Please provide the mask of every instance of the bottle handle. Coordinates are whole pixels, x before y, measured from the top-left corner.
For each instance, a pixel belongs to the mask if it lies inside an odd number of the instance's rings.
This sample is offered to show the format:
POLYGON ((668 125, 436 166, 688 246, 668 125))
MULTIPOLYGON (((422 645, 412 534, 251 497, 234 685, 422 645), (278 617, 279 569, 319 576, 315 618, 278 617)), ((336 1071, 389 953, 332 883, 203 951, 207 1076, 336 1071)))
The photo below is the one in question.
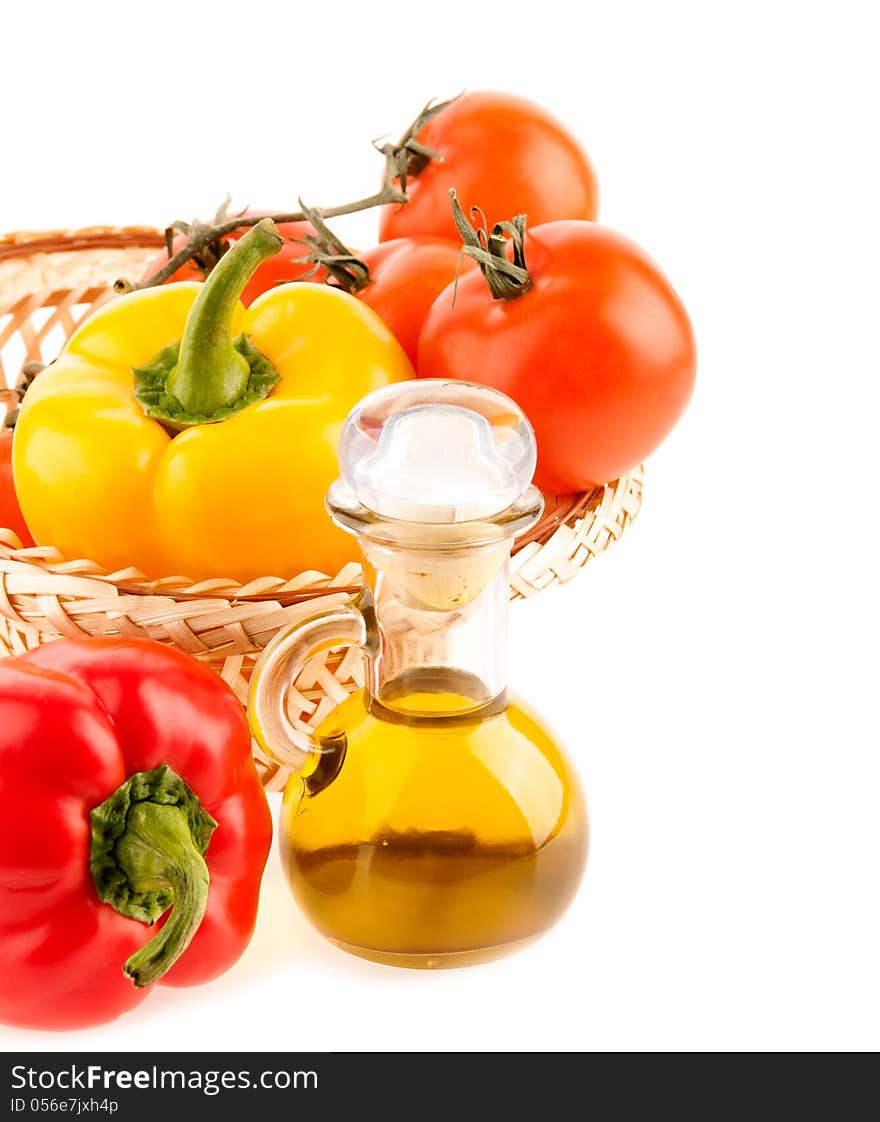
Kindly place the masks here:
POLYGON ((319 742, 310 730, 296 727, 288 715, 286 705, 287 693, 308 659, 325 650, 345 644, 355 644, 364 648, 367 641, 367 623, 355 601, 324 608, 302 621, 292 624, 280 631, 266 647, 257 661, 251 679, 248 710, 252 733, 262 749, 276 762, 299 773, 309 770, 309 761, 318 762, 322 750, 319 742))

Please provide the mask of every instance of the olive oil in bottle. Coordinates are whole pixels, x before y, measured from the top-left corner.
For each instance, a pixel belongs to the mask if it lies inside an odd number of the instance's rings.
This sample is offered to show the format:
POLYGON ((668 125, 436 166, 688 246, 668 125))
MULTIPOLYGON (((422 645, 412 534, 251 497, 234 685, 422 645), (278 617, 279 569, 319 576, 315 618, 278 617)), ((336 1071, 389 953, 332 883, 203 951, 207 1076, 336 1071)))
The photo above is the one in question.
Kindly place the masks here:
POLYGON ((539 719, 506 691, 506 632, 510 543, 541 514, 541 495, 528 485, 534 466, 534 437, 515 404, 485 388, 425 381, 389 387, 365 399, 348 420, 340 450, 343 479, 332 488, 327 503, 336 523, 357 534, 364 554, 365 591, 358 602, 322 611, 271 643, 254 673, 251 711, 255 734, 271 755, 297 768, 285 791, 280 834, 282 857, 294 897, 315 927, 342 949, 385 964, 429 968, 466 965, 503 955, 538 936, 561 916, 577 891, 587 854, 588 830, 585 800, 563 751, 539 719), (294 728, 284 711, 284 693, 308 655, 342 641, 361 643, 365 654, 365 687, 344 700, 311 735, 294 728))
POLYGON ((390 719, 359 690, 324 720, 316 737, 327 746, 333 780, 293 778, 286 789, 281 824, 282 857, 295 899, 317 928, 342 948, 371 959, 399 965, 433 967, 478 962, 513 949, 542 932, 563 913, 578 886, 586 857, 587 827, 584 803, 557 745, 528 711, 514 701, 490 714, 454 715, 467 706, 467 698, 447 693, 410 693, 405 700, 411 716, 390 719))

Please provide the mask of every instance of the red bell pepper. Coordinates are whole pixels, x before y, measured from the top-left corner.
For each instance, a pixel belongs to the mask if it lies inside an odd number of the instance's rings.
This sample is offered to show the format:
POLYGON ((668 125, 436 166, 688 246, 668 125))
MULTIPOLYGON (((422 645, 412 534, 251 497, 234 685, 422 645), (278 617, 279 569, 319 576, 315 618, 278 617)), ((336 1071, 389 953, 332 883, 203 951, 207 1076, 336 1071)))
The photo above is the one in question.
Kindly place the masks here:
POLYGON ((231 690, 209 669, 177 650, 143 639, 61 639, 0 664, 0 1020, 16 1025, 46 1028, 77 1028, 112 1020, 144 999, 152 983, 184 986, 204 982, 227 970, 244 951, 255 925, 260 883, 271 839, 271 816, 253 763, 246 719, 231 690), (155 935, 144 925, 164 921, 155 935))

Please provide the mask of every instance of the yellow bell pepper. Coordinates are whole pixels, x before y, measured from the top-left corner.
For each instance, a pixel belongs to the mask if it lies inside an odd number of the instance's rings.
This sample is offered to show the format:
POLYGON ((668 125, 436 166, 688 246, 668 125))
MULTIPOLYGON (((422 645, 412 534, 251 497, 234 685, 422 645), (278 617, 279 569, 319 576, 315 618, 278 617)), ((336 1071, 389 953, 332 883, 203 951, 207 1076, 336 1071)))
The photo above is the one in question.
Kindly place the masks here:
POLYGON ((380 319, 363 302, 321 284, 295 283, 271 289, 245 310, 237 299, 258 264, 281 248, 282 240, 270 220, 263 220, 232 246, 203 285, 189 282, 138 291, 114 300, 86 321, 71 337, 59 359, 36 378, 22 406, 13 447, 15 484, 24 516, 36 542, 57 547, 66 558, 90 558, 113 571, 133 565, 148 576, 228 577, 243 582, 262 576, 290 577, 309 568, 332 574, 355 556, 349 536, 334 528, 324 510, 324 493, 337 474, 336 445, 346 415, 361 397, 378 387, 414 376, 404 352, 380 319))

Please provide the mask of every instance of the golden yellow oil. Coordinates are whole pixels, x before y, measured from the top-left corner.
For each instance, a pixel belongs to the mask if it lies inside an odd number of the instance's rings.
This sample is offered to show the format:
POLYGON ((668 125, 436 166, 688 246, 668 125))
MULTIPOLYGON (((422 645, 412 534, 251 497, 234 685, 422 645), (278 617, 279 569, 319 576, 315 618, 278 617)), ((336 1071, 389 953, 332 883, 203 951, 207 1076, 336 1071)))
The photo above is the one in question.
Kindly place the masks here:
POLYGON ((292 778, 284 795, 281 836, 282 858, 295 898, 311 922, 329 939, 350 952, 379 962, 412 967, 459 966, 500 956, 540 934, 558 919, 574 896, 584 868, 588 842, 587 814, 580 789, 558 746, 536 718, 515 701, 497 711, 467 715, 473 704, 464 696, 438 692, 409 692, 394 703, 406 716, 384 710, 360 691, 347 698, 317 729, 323 752, 319 765, 305 778, 292 778))

